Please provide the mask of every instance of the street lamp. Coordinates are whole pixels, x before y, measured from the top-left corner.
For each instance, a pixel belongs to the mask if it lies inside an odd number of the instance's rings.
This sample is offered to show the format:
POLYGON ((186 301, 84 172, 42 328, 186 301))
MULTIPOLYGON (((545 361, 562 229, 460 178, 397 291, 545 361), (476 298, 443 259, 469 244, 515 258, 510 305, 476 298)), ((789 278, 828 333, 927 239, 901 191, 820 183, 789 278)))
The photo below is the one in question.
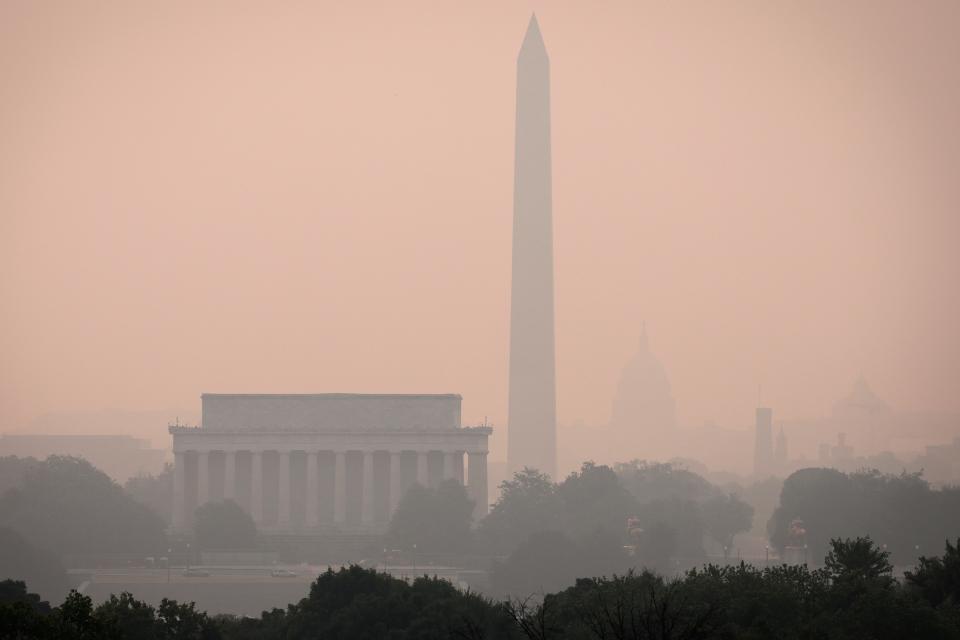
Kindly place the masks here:
POLYGON ((414 580, 415 580, 417 576, 416 561, 416 554, 417 546, 415 542, 412 546, 413 550, 413 574, 414 580))
POLYGON ((765 545, 765 552, 766 556, 765 561, 766 566, 769 567, 769 553, 770 549, 769 544, 765 545))
POLYGON ((171 564, 172 548, 168 548, 168 552, 166 560, 167 568, 167 583, 169 584, 171 581, 171 564))

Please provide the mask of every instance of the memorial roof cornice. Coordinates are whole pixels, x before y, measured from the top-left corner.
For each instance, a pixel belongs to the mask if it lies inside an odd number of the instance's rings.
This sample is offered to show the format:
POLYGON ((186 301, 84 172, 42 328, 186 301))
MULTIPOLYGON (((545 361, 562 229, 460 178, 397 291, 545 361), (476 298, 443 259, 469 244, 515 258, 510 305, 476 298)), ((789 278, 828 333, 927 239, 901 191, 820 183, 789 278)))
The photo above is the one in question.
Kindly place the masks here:
POLYGON ((383 436, 418 435, 491 435, 494 428, 487 426, 460 427, 445 429, 353 429, 333 430, 329 429, 317 430, 293 429, 235 429, 207 428, 200 426, 186 426, 168 425, 169 434, 180 435, 256 435, 265 436, 288 435, 341 435, 362 436, 366 435, 383 436))

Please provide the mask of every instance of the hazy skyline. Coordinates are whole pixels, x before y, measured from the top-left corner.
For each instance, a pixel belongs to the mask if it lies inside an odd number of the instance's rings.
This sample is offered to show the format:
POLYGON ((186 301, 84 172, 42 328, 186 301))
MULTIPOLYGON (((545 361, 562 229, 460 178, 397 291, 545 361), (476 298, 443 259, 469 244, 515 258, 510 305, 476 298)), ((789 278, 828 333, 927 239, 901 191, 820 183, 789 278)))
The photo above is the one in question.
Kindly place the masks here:
POLYGON ((643 320, 672 385, 679 424, 750 425, 760 384, 776 419, 825 415, 862 372, 878 395, 897 408, 960 411, 960 254, 960 212, 959 43, 960 5, 954 2, 748 3, 683 7, 619 2, 490 3, 463 8, 437 2, 336 4, 172 3, 157 5, 8 2, 0 8, 0 432, 15 431, 49 411, 199 409, 200 392, 449 392, 463 394, 464 424, 492 420, 491 458, 505 457, 516 54, 532 10, 536 10, 551 58, 558 421, 606 423, 620 373, 635 350, 643 320))

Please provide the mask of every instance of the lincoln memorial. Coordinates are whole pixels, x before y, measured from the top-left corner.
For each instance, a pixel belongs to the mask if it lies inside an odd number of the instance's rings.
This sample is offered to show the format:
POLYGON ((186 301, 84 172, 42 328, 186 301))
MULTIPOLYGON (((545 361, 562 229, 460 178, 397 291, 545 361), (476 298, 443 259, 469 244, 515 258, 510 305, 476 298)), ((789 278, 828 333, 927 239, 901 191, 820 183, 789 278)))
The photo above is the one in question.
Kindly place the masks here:
POLYGON ((180 532, 190 530, 195 508, 209 501, 232 499, 248 511, 262 532, 285 534, 355 534, 383 532, 403 494, 415 482, 430 488, 449 478, 465 485, 478 519, 487 513, 487 456, 490 427, 461 427, 461 396, 452 394, 422 395, 312 394, 295 395, 235 394, 203 394, 200 427, 172 426, 174 465, 173 529, 180 532))

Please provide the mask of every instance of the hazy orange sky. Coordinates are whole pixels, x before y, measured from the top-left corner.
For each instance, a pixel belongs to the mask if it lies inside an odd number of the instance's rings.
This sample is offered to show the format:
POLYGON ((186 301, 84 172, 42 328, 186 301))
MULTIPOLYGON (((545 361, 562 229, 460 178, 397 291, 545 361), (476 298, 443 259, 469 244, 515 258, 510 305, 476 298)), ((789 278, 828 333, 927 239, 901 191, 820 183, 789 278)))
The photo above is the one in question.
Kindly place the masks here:
MULTIPOLYGON (((642 320, 671 378, 681 424, 750 424, 759 386, 779 418, 824 415, 862 371, 879 395, 898 408, 960 411, 960 68, 960 2, 910 2, 576 2, 49 2, 8 0, 0 9, 0 432, 20 430, 46 411, 198 408, 200 392, 457 392, 464 395, 464 421, 504 424, 506 412, 516 55, 532 9, 538 14, 552 64, 558 402, 560 422, 605 423, 620 369, 635 349, 642 320)), ((503 458, 503 429, 492 439, 493 458, 503 458)))

